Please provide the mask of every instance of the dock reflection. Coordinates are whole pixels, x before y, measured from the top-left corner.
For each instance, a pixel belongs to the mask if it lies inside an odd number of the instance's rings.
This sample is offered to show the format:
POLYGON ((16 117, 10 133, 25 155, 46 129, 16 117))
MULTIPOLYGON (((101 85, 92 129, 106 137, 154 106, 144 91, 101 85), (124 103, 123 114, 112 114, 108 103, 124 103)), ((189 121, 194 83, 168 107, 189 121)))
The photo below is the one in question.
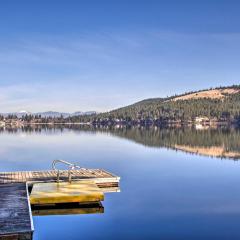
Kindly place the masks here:
POLYGON ((32 215, 35 216, 40 216, 59 215, 71 215, 90 214, 100 214, 104 213, 104 207, 101 202, 95 202, 97 203, 86 204, 72 203, 64 204, 44 205, 33 205, 31 206, 32 210, 32 215))
MULTIPOLYGON (((81 203, 76 202, 72 203, 67 203, 47 204, 32 204, 31 206, 32 216, 40 216, 61 215, 72 215, 93 214, 103 214, 104 212, 104 207, 101 201, 97 202, 81 203)), ((119 192, 121 191, 119 186, 117 187, 104 187, 100 188, 103 193, 110 193, 119 192)))

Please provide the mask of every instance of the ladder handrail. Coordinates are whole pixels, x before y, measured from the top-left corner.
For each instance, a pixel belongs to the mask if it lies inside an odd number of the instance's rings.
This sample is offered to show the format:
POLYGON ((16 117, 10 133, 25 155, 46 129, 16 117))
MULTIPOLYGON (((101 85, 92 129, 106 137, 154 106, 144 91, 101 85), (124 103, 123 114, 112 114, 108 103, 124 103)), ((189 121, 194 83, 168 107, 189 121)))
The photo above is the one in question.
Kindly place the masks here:
POLYGON ((56 164, 58 163, 62 163, 69 166, 68 171, 68 178, 70 183, 71 181, 71 170, 74 170, 76 168, 81 169, 81 167, 75 164, 73 164, 64 160, 58 159, 54 160, 53 159, 52 165, 52 169, 56 171, 57 171, 57 182, 59 182, 60 174, 60 170, 56 168, 56 164))
POLYGON ((77 164, 73 164, 64 160, 58 159, 54 160, 53 159, 52 166, 53 170, 59 170, 56 168, 56 164, 58 163, 62 163, 69 166, 69 168, 75 169, 73 168, 79 168, 79 169, 82 167, 75 165, 77 164))

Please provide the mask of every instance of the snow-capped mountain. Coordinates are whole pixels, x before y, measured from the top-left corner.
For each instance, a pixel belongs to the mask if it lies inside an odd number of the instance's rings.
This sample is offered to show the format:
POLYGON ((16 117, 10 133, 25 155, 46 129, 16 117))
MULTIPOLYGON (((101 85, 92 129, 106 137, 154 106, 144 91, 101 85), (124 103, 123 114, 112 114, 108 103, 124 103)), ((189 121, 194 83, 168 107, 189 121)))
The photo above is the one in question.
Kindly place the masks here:
POLYGON ((19 110, 19 114, 31 114, 31 113, 25 110, 21 110, 20 112, 19 110))
POLYGON ((14 115, 18 117, 19 118, 23 117, 21 116, 29 115, 32 113, 25 110, 22 110, 18 112, 1 113, 0 114, 1 115, 5 117, 9 116, 10 115, 14 115))

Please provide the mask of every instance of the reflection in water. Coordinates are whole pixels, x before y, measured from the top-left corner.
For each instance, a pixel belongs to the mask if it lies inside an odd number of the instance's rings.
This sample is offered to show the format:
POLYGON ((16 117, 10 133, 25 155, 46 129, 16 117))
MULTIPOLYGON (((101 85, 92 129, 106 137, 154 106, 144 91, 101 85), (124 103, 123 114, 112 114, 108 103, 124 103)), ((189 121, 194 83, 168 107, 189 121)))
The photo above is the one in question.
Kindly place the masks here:
MULTIPOLYGON (((35 216, 33 220, 35 228, 34 240, 50 240, 54 239, 63 240, 68 239, 77 240, 82 236, 87 239, 96 239, 100 240, 111 239, 136 239, 140 240, 151 239, 170 239, 174 240, 185 239, 203 240, 222 239, 240 239, 239 225, 240 209, 240 193, 238 183, 240 179, 240 162, 224 161, 202 157, 196 154, 186 154, 175 150, 167 151, 167 149, 179 149, 181 145, 191 149, 181 149, 192 152, 197 146, 199 155, 201 147, 205 154, 213 154, 205 151, 214 147, 223 149, 225 153, 234 152, 239 153, 240 149, 239 143, 240 133, 238 129, 209 129, 199 130, 188 128, 164 128, 142 128, 134 127, 96 128, 88 126, 71 126, 67 128, 59 125, 58 127, 39 127, 3 130, 0 134, 0 158, 2 171, 47 170, 52 159, 62 158, 89 168, 105 168, 121 177, 121 194, 107 194, 104 203, 104 214, 86 214, 82 215, 74 214, 63 216, 54 215, 48 216, 35 216)), ((43 209, 39 210, 38 215, 44 214, 43 209)), ((223 153, 216 153, 222 157, 223 153)))
POLYGON ((32 205, 32 215, 35 216, 39 216, 58 215, 67 215, 86 214, 99 214, 104 213, 104 208, 101 202, 95 202, 97 203, 87 204, 72 203, 70 204, 64 204, 44 205, 32 205))
POLYGON ((240 129, 236 128, 217 128, 199 129, 187 127, 183 128, 170 127, 166 128, 150 127, 149 128, 143 127, 128 127, 124 126, 106 127, 96 127, 85 125, 77 125, 61 126, 63 125, 55 126, 48 125, 44 126, 29 126, 19 129, 17 128, 1 129, 2 132, 6 131, 9 133, 25 133, 32 132, 39 133, 44 132, 48 134, 53 134, 59 131, 64 132, 65 130, 82 131, 90 133, 107 133, 117 137, 124 138, 149 147, 165 148, 169 148, 195 154, 217 157, 234 159, 235 160, 240 159, 240 129))
POLYGON ((149 147, 164 147, 191 153, 202 155, 224 158, 239 159, 240 157, 240 129, 232 128, 221 128, 213 129, 211 128, 200 131, 194 128, 151 128, 147 129, 139 128, 132 128, 130 129, 123 129, 111 130, 112 133, 117 136, 127 138, 139 143, 143 144, 149 147))

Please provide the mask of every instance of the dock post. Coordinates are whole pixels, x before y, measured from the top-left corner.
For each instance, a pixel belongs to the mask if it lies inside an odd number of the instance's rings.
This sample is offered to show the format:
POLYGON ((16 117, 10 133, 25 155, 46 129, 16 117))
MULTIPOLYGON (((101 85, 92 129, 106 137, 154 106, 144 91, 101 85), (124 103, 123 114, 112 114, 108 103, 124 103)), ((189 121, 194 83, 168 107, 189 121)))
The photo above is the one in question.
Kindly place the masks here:
POLYGON ((70 184, 71 182, 71 169, 69 169, 68 172, 68 180, 70 184))
POLYGON ((59 183, 60 175, 60 170, 58 170, 57 173, 57 183, 59 183))

